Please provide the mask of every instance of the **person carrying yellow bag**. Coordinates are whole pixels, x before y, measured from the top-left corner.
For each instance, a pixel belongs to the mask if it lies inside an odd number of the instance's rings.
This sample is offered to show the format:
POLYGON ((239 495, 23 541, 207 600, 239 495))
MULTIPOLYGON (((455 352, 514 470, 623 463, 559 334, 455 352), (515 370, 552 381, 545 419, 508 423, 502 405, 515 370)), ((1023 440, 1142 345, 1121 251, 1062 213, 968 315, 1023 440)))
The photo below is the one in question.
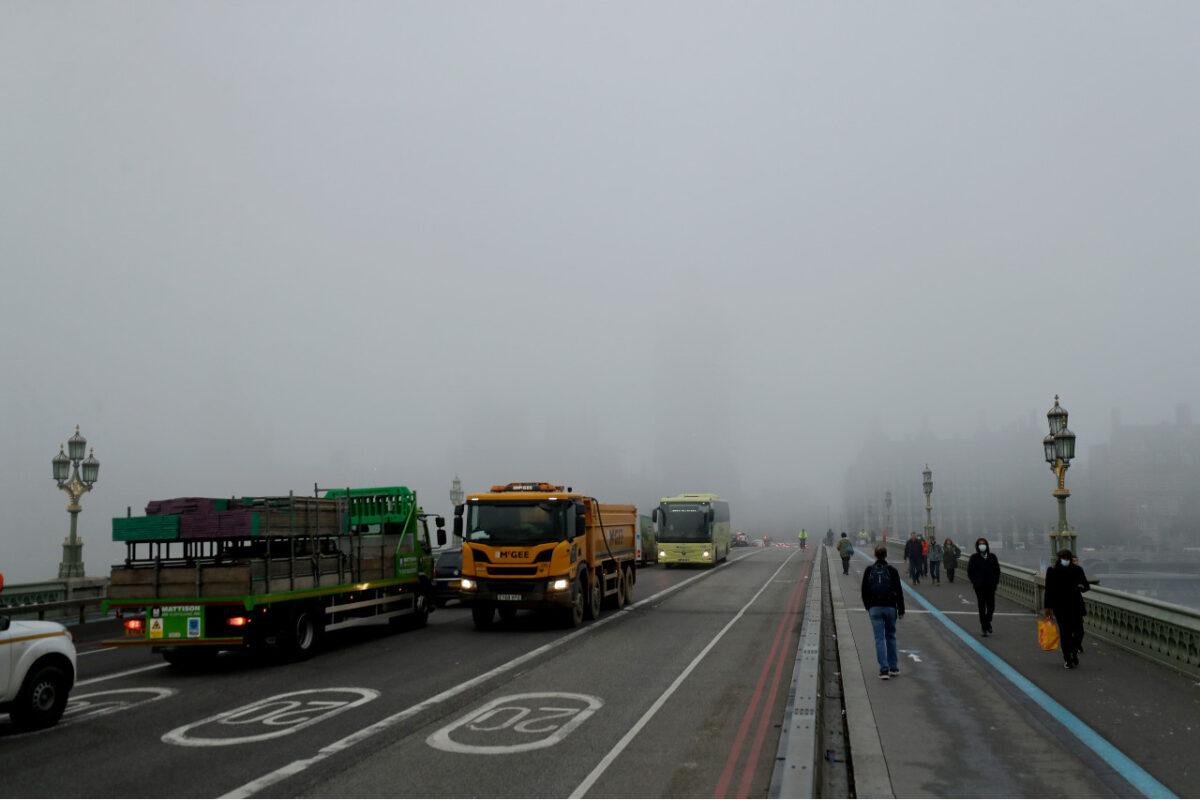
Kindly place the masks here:
POLYGON ((1046 576, 1044 597, 1045 614, 1047 618, 1052 614, 1057 625, 1066 669, 1073 669, 1079 666, 1078 654, 1082 652, 1083 628, 1083 619, 1087 612, 1082 594, 1091 588, 1082 568, 1074 562, 1073 553, 1068 549, 1059 550, 1057 563, 1046 570, 1046 576))

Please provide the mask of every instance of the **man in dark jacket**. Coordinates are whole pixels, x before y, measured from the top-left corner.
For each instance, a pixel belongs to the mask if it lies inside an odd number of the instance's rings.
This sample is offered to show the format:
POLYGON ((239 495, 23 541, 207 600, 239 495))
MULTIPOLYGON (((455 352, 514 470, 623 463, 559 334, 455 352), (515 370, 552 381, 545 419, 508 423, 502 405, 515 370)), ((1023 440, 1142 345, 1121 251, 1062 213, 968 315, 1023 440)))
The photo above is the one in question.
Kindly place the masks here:
POLYGON ((921 566, 923 558, 921 543, 918 539, 915 531, 910 533, 910 539, 905 543, 904 556, 909 568, 910 582, 915 585, 919 583, 921 572, 921 566))
POLYGON ((1078 654, 1081 650, 1083 635, 1083 621, 1086 611, 1082 593, 1089 591, 1090 585, 1082 568, 1075 563, 1073 553, 1068 549, 1059 550, 1057 563, 1046 570, 1046 581, 1044 597, 1045 613, 1048 618, 1052 615, 1059 629, 1061 646, 1066 668, 1072 669, 1078 666, 1078 654))
POLYGON ((864 571, 861 591, 862 601, 869 615, 873 628, 880 679, 885 680, 899 675, 897 646, 895 637, 897 620, 904 616, 905 610, 903 593, 899 573, 886 560, 888 551, 885 545, 875 547, 875 563, 864 571))
POLYGON ((977 596, 978 610, 982 631, 982 636, 986 637, 993 633, 992 622, 995 605, 995 593, 999 583, 1001 571, 997 557, 992 553, 987 539, 980 537, 975 544, 975 551, 969 558, 967 574, 977 596))

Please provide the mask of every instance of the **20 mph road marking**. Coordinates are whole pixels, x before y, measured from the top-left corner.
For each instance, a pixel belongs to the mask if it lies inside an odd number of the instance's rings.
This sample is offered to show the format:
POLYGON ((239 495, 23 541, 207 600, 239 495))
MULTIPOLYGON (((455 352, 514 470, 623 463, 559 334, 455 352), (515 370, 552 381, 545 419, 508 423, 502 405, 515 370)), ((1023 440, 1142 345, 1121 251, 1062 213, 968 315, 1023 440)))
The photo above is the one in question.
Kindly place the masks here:
POLYGON ((307 769, 331 756, 346 750, 423 712, 529 662, 537 659, 549 652, 592 632, 640 607, 652 604, 664 597, 694 582, 715 574, 725 567, 756 554, 751 552, 666 588, 611 615, 603 617, 587 626, 565 635, 410 707, 394 714, 326 746, 310 757, 292 762, 228 792, 223 798, 247 798, 307 769))
POLYGON ((496 698, 430 735, 426 741, 432 747, 453 753, 502 755, 550 747, 561 741, 604 704, 598 697, 581 694, 552 692, 520 694, 496 698))
POLYGON ((571 793, 570 798, 582 798, 612 763, 661 708, 692 672, 704 659, 720 640, 738 621, 797 553, 793 552, 738 612, 710 641, 677 677, 634 725, 626 733, 575 790, 571 793))
POLYGON ((161 736, 163 743, 194 747, 226 746, 261 741, 286 736, 376 699, 380 692, 372 689, 353 687, 335 687, 295 691, 276 695, 179 727, 161 736))

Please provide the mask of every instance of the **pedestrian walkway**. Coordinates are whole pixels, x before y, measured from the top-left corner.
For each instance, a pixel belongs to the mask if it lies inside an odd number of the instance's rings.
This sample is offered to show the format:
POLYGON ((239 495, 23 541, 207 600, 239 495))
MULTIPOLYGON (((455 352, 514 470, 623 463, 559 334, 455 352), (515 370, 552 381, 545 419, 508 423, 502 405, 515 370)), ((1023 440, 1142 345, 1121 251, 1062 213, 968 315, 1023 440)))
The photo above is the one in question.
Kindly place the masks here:
POLYGON ((1123 650, 1088 636, 1079 670, 1065 670, 1060 652, 1046 653, 1037 646, 1035 615, 998 597, 992 637, 980 638, 973 590, 959 575, 956 583, 905 585, 908 612, 898 626, 901 677, 880 682, 870 622, 860 600, 862 570, 871 563, 863 554, 852 561, 851 574, 843 577, 837 557, 831 555, 832 592, 842 594, 893 790, 896 797, 1084 797, 1200 795, 1200 771, 1194 753, 1200 729, 1200 683, 1123 650))

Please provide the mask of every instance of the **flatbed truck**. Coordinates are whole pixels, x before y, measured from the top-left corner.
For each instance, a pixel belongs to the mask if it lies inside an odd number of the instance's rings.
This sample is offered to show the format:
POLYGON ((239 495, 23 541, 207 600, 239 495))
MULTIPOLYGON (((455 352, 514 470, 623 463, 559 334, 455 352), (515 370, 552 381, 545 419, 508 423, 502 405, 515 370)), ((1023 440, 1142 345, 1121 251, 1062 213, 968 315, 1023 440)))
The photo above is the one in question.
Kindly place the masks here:
MULTIPOLYGON (((433 559, 428 522, 412 490, 398 486, 331 490, 318 497, 279 496, 229 499, 191 498, 151 502, 146 516, 113 519, 113 537, 126 545, 126 560, 112 568, 110 590, 102 610, 114 610, 123 621, 124 636, 104 643, 113 646, 148 647, 175 665, 205 664, 223 650, 269 648, 291 659, 302 659, 314 653, 326 632, 384 621, 399 627, 422 627, 433 609, 433 559)), ((445 543, 444 521, 438 517, 436 534, 439 545, 445 543)))

